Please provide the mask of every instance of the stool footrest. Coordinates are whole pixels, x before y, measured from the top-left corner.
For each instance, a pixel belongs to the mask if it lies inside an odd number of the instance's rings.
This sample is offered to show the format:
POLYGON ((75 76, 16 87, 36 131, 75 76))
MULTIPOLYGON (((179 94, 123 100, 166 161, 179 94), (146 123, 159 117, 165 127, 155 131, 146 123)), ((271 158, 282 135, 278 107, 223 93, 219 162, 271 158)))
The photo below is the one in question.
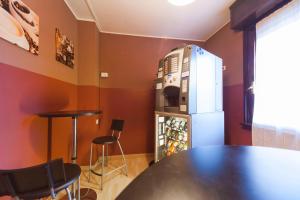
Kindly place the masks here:
POLYGON ((125 163, 124 165, 122 165, 114 169, 109 171, 109 172, 103 174, 103 175, 100 173, 95 172, 92 168, 91 171, 91 172, 96 175, 99 176, 106 176, 112 173, 125 167, 126 167, 125 163))
POLYGON ((90 170, 92 173, 98 176, 102 176, 102 174, 100 173, 95 172, 94 170, 90 170))

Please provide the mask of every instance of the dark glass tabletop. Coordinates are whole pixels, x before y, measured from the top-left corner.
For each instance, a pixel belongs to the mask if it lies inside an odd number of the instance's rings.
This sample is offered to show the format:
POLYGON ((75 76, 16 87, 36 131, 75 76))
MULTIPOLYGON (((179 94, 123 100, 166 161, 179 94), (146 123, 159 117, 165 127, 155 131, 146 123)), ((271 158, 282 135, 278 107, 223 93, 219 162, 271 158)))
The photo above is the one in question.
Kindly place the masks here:
POLYGON ((189 199, 218 200, 300 200, 300 152, 296 151, 263 147, 243 146, 211 146, 209 147, 200 147, 168 157, 153 165, 146 170, 139 176, 121 193, 117 199, 128 199, 133 200, 137 199, 150 200, 189 199))
POLYGON ((37 114, 41 117, 73 117, 85 116, 89 116, 93 115, 102 114, 102 111, 98 110, 66 110, 64 111, 59 111, 51 112, 39 113, 37 114))

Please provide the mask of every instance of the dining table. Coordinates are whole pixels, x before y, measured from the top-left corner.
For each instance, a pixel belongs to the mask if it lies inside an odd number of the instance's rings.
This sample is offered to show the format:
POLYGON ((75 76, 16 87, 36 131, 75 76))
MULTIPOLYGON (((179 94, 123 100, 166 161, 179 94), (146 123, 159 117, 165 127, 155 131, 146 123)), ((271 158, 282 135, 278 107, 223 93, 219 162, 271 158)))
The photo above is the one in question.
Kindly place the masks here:
POLYGON ((178 153, 165 158, 154 164, 143 172, 124 189, 117 198, 117 200, 129 199, 132 200, 169 200, 173 199, 192 200, 274 200, 300 200, 300 151, 266 147, 250 146, 213 146, 199 147, 178 153))
POLYGON ((38 113, 38 116, 49 119, 48 120, 48 133, 47 154, 47 160, 50 161, 52 156, 52 128, 53 118, 72 118, 72 158, 71 156, 72 163, 76 163, 77 161, 77 128, 78 118, 82 116, 90 116, 103 114, 101 110, 62 110, 64 111, 60 111, 48 112, 38 113))

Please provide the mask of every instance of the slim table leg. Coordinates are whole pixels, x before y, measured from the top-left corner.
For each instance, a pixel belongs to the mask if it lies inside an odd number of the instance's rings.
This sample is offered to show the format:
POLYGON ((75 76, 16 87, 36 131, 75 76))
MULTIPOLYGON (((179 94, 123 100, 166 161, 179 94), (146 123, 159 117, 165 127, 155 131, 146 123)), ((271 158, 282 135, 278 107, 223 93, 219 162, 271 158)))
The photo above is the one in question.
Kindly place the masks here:
POLYGON ((80 200, 81 197, 79 196, 81 196, 80 191, 81 190, 80 185, 80 176, 78 180, 77 194, 77 199, 80 200))
POLYGON ((72 135, 73 139, 72 152, 72 163, 75 163, 76 165, 77 161, 77 117, 72 117, 73 133, 73 137, 72 135))
POLYGON ((103 143, 102 148, 102 165, 101 172, 102 170, 101 175, 101 192, 103 189, 103 184, 104 172, 104 168, 105 156, 104 158, 105 154, 105 146, 103 143))
POLYGON ((48 144, 47 149, 47 160, 50 161, 52 157, 52 119, 50 116, 48 119, 48 142, 47 146, 48 144))
MULTIPOLYGON (((75 116, 73 117, 72 118, 73 133, 72 138, 73 136, 72 154, 72 163, 76 164, 77 162, 77 117, 75 116)), ((76 190, 75 183, 73 183, 72 188, 73 197, 75 198, 76 194, 76 190)))
POLYGON ((108 144, 106 144, 106 153, 105 162, 105 166, 108 166, 108 144))

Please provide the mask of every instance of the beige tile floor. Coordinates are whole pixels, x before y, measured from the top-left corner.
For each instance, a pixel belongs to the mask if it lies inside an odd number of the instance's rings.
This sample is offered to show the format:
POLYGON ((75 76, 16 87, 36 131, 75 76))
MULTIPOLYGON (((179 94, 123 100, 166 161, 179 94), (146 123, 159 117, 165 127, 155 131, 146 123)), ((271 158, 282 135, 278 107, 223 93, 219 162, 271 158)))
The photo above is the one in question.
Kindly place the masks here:
MULTIPOLYGON (((90 182, 88 182, 88 166, 82 166, 81 184, 81 188, 86 188, 88 187, 94 189, 97 193, 97 200, 111 200, 115 199, 126 186, 136 177, 148 167, 150 162, 154 159, 153 154, 135 154, 133 155, 126 155, 126 159, 128 167, 128 176, 125 175, 124 171, 118 171, 111 174, 105 177, 104 178, 104 183, 102 192, 100 189, 100 177, 92 174, 90 182)), ((109 165, 105 169, 106 172, 109 168, 113 166, 117 166, 122 164, 122 160, 120 156, 111 156, 108 161, 109 165)), ((101 168, 99 167, 95 170, 100 170, 101 168)), ((83 198, 84 200, 84 194, 81 194, 83 198)))

